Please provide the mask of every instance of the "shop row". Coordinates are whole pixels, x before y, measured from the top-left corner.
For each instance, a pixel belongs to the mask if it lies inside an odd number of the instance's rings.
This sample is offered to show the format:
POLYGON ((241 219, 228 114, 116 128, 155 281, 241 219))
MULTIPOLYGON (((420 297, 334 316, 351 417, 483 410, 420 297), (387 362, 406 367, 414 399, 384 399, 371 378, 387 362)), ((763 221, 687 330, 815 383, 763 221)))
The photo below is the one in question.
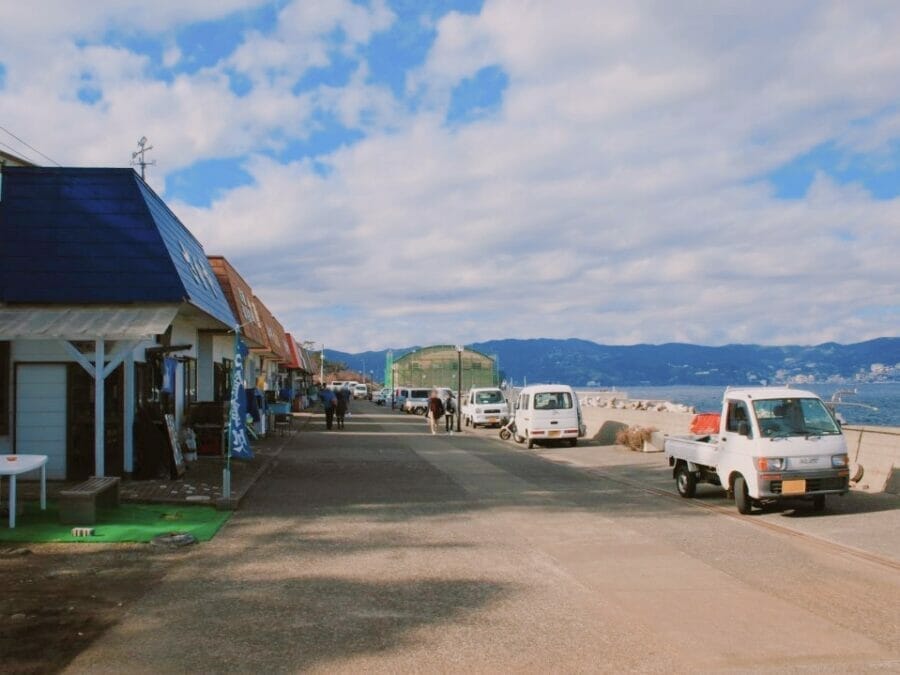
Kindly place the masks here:
POLYGON ((189 437, 199 454, 221 455, 225 450, 236 368, 240 376, 242 424, 249 419, 248 437, 266 433, 276 416, 305 408, 317 368, 312 355, 284 328, 227 258, 207 254, 201 244, 158 195, 132 169, 3 167, 0 176, 0 379, 0 454, 47 454, 49 479, 80 480, 91 475, 157 477, 173 469, 169 439, 189 437))

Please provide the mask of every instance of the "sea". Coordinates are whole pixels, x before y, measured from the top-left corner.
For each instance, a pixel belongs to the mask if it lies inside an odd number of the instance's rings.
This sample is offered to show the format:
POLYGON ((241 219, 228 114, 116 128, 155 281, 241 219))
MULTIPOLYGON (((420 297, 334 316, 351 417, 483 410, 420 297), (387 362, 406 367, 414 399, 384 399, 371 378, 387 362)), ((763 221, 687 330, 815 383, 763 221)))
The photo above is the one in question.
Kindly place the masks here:
MULTIPOLYGON (((797 385, 792 388, 812 391, 828 402, 838 391, 843 404, 837 404, 836 409, 848 425, 900 426, 900 382, 892 383, 868 383, 851 385, 825 384, 811 384, 797 385)), ((615 388, 625 397, 643 400, 663 400, 694 407, 699 412, 719 412, 725 387, 720 386, 687 385, 677 386, 625 386, 615 388)), ((609 389, 598 388, 576 387, 578 392, 588 396, 592 392, 609 392, 609 389)))

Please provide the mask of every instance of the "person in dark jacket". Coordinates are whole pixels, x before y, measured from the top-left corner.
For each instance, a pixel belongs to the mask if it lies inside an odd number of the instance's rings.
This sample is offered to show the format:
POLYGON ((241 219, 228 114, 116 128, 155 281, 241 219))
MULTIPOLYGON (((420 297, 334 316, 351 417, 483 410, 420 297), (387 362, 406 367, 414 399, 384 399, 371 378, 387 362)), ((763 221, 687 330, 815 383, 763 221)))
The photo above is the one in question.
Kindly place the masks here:
POLYGON ((329 431, 332 429, 336 400, 336 394, 329 388, 325 386, 320 393, 320 399, 322 400, 326 423, 326 427, 329 431))
POLYGON ((444 414, 444 407, 438 392, 437 390, 432 390, 431 394, 428 401, 428 405, 427 416, 431 431, 432 434, 436 434, 438 421, 444 414))
POLYGON ((336 411, 337 427, 339 430, 343 430, 345 417, 348 411, 348 399, 343 394, 343 392, 338 392, 335 409, 336 411))
POLYGON ((454 415, 456 412, 455 398, 452 392, 448 392, 446 400, 444 402, 444 408, 445 430, 449 433, 453 433, 454 415))

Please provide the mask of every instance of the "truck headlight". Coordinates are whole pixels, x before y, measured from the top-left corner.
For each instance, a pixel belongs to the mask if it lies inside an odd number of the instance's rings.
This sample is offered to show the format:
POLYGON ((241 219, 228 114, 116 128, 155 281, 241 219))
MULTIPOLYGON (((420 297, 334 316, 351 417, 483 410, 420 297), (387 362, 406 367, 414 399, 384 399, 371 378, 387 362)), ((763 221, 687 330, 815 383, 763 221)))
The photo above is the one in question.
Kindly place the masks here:
POLYGON ((784 458, 779 458, 757 457, 755 461, 756 466, 759 471, 782 471, 784 468, 785 462, 784 458))
POLYGON ((837 468, 843 468, 848 466, 849 462, 849 458, 847 454, 841 454, 837 455, 832 455, 831 460, 832 467, 837 468))

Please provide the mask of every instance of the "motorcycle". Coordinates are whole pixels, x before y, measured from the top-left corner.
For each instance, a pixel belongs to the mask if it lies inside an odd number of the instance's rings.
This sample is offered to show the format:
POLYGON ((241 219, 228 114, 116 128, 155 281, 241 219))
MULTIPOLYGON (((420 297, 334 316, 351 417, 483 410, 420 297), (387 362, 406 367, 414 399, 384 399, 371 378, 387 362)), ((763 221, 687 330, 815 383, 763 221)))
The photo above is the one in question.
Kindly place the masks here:
POLYGON ((507 423, 500 428, 499 433, 499 437, 503 440, 508 440, 513 437, 516 431, 515 419, 512 416, 507 423))

